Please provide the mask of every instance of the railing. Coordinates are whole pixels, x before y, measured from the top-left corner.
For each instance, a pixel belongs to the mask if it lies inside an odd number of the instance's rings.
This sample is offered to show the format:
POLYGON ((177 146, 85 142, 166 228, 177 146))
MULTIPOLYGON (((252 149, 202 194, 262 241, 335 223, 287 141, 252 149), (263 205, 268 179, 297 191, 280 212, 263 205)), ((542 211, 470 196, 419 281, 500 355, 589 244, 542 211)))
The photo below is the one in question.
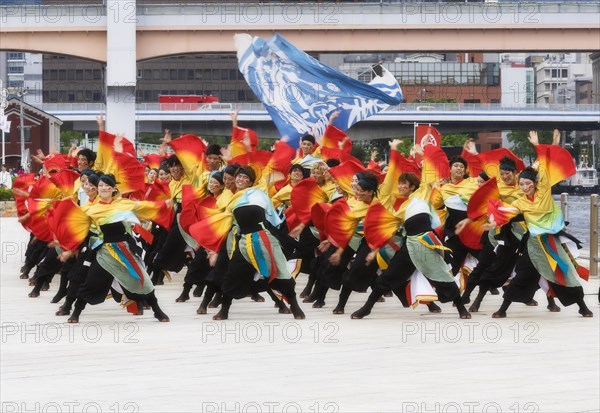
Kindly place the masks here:
MULTIPOLYGON (((561 2, 534 2, 527 0, 516 0, 512 2, 488 3, 468 3, 456 1, 452 3, 438 2, 405 2, 397 0, 383 0, 360 3, 339 1, 333 2, 305 2, 292 4, 280 2, 222 2, 208 0, 200 1, 195 0, 174 2, 145 0, 137 2, 136 12, 138 16, 159 16, 176 15, 180 16, 194 14, 205 15, 223 13, 231 13, 237 9, 246 9, 248 13, 269 13, 273 16, 293 13, 313 16, 316 13, 331 13, 331 15, 386 14, 421 15, 450 13, 454 15, 470 16, 487 14, 512 15, 518 14, 524 19, 528 17, 532 18, 541 13, 552 14, 576 13, 581 14, 600 13, 600 4, 595 1, 561 2)), ((69 16, 106 16, 105 2, 100 0, 70 4, 42 4, 38 1, 22 1, 17 4, 5 4, 0 7, 0 16, 11 15, 18 7, 35 7, 43 14, 54 17, 57 9, 61 7, 69 11, 69 16)))
POLYGON ((468 3, 456 1, 450 4, 441 2, 429 2, 389 0, 382 0, 362 3, 346 2, 306 2, 293 4, 273 2, 254 2, 248 5, 241 2, 201 2, 201 4, 189 4, 193 2, 138 2, 137 15, 181 15, 185 13, 189 14, 194 12, 194 8, 198 9, 198 14, 214 13, 213 8, 220 10, 231 10, 243 8, 248 8, 249 12, 256 14, 258 9, 274 14, 290 13, 289 8, 313 11, 329 11, 338 14, 408 14, 437 14, 447 12, 451 7, 453 14, 471 15, 484 13, 488 13, 492 10, 502 13, 531 13, 532 16, 537 13, 559 14, 566 13, 600 13, 600 5, 596 2, 532 2, 527 0, 498 3, 468 3))
MULTIPOLYGON (((406 103, 388 108, 386 112, 403 112, 407 111, 428 112, 450 112, 471 111, 494 112, 600 112, 600 104, 546 104, 540 105, 532 104, 516 107, 493 104, 443 103, 423 103, 406 103)), ((262 103, 226 103, 194 104, 176 103, 172 104, 158 103, 140 103, 136 105, 137 111, 196 111, 201 110, 230 111, 237 109, 244 111, 266 111, 262 103)), ((76 111, 96 112, 101 113, 105 108, 105 103, 43 103, 35 106, 47 112, 76 111)))
MULTIPOLYGON (((589 249, 590 275, 597 277, 599 273, 598 268, 600 260, 599 257, 599 227, 599 194, 591 194, 589 201, 589 249)), ((576 207, 587 206, 585 202, 577 202, 569 201, 569 195, 563 192, 560 196, 560 201, 561 209, 564 215, 565 221, 569 221, 569 209, 571 206, 576 207)))

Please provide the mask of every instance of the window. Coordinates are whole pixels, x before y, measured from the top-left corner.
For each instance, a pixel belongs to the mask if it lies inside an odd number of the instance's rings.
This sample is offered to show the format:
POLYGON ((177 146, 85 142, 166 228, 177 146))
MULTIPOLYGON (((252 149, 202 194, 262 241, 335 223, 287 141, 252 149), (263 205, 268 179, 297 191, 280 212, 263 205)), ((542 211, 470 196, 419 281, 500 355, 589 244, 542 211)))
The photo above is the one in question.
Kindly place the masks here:
POLYGON ((10 65, 12 66, 8 66, 8 73, 11 74, 23 74, 24 72, 24 67, 22 66, 14 66, 10 65))
POLYGON ((25 60, 23 52, 9 52, 7 58, 7 60, 25 60))
POLYGON ((31 143, 31 127, 24 126, 24 142, 27 143, 31 143))

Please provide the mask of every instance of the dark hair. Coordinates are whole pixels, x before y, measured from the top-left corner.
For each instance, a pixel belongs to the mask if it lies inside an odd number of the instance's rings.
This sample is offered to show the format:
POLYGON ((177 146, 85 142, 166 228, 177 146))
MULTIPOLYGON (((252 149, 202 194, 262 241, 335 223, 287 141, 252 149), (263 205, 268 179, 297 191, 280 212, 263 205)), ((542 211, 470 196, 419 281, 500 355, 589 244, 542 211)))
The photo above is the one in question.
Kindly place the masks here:
POLYGON ((481 171, 478 176, 482 178, 484 181, 488 181, 490 178, 485 171, 481 171))
POLYGON ((253 168, 248 165, 244 165, 239 167, 235 173, 236 177, 241 174, 245 175, 249 177, 251 182, 251 185, 253 185, 256 179, 256 174, 253 168))
POLYGON ((409 187, 414 185, 415 189, 413 191, 419 188, 420 186, 420 179, 413 173, 409 173, 405 172, 400 175, 398 179, 398 182, 404 182, 409 184, 409 187))
POLYGON ((216 180, 222 185, 224 185, 223 176, 223 172, 217 171, 210 174, 210 178, 212 178, 216 180))
POLYGON ((451 157, 449 161, 449 165, 451 168, 453 164, 456 163, 462 163, 466 169, 468 164, 466 160, 461 156, 460 155, 456 155, 452 157, 451 157))
POLYGON ((538 174, 536 170, 530 166, 523 169, 519 175, 519 180, 523 178, 524 179, 528 179, 534 182, 537 182, 538 178, 538 174))
POLYGON ((165 165, 161 165, 158 170, 159 172, 162 171, 168 174, 170 174, 170 172, 167 166, 165 165))
POLYGON ((299 164, 292 164, 289 170, 290 175, 292 171, 297 170, 301 171, 303 175, 303 179, 310 177, 310 170, 307 169, 303 167, 299 164))
POLYGON ((180 161, 176 155, 172 155, 168 158, 167 159, 167 165, 169 168, 173 167, 177 165, 182 165, 180 161))
POLYGON ((236 173, 240 166, 238 163, 233 163, 228 165, 223 169, 223 173, 225 173, 231 176, 235 176, 236 173))
POLYGON ((99 182, 99 177, 97 174, 93 173, 89 175, 88 176, 88 183, 96 187, 98 186, 99 182))
POLYGON ((94 153, 91 149, 85 148, 79 151, 77 155, 79 156, 83 156, 87 159, 88 163, 92 163, 95 162, 97 156, 95 152, 94 153))
POLYGON ((314 136, 310 134, 306 134, 301 138, 301 142, 304 141, 309 141, 313 144, 315 144, 316 141, 314 136))
POLYGON ((91 175, 96 173, 93 170, 89 169, 83 169, 85 170, 81 171, 81 175, 85 175, 89 177, 91 175))
POLYGON ((358 185, 364 190, 377 192, 379 181, 376 175, 369 171, 363 171, 361 172, 357 172, 356 175, 358 179, 358 185))
POLYGON ((339 159, 333 158, 331 158, 324 162, 326 163, 328 167, 332 168, 337 166, 341 163, 339 159))
POLYGON ((510 171, 515 172, 517 168, 516 169, 516 164, 515 160, 507 156, 504 156, 504 157, 500 159, 500 170, 510 171))
POLYGON ((216 155, 221 156, 221 149, 220 145, 216 144, 209 144, 205 152, 206 155, 216 155))
POLYGON ((105 174, 98 177, 100 183, 101 182, 102 182, 112 187, 116 187, 117 183, 115 178, 113 174, 105 174))

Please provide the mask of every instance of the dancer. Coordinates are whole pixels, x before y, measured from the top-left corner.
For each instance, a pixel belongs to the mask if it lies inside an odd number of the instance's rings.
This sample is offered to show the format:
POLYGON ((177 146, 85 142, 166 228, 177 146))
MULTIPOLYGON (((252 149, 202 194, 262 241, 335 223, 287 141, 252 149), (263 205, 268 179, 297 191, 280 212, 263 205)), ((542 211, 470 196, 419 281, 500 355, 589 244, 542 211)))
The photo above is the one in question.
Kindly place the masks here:
POLYGON ((529 140, 535 147, 538 154, 538 171, 531 167, 525 168, 519 175, 519 186, 524 195, 513 202, 508 207, 493 209, 491 213, 492 223, 505 224, 508 217, 523 214, 529 233, 524 250, 517 262, 515 269, 516 274, 506 289, 501 307, 493 314, 493 318, 505 318, 509 307, 514 301, 527 303, 532 300, 542 278, 546 281, 550 289, 565 307, 576 303, 579 307, 579 313, 584 317, 593 317, 593 312, 585 305, 583 289, 578 280, 579 276, 584 275, 587 271, 578 265, 563 245, 559 237, 569 235, 563 231, 565 227, 564 217, 560 208, 554 201, 551 194, 551 185, 575 172, 571 155, 562 148, 552 145, 540 145, 536 131, 530 131, 529 140), (554 164, 549 159, 551 153, 553 157, 560 156, 562 151, 566 152, 565 159, 570 159, 571 165, 566 162, 554 164), (499 223, 496 218, 504 218, 499 223))

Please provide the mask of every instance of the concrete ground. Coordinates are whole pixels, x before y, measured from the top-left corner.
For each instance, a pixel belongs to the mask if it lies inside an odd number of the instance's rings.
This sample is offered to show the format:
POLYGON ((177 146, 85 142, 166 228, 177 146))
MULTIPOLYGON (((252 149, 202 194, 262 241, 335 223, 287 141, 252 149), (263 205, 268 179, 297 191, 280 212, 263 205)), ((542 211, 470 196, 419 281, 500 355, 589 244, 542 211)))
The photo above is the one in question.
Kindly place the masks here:
MULTIPOLYGON (((332 315, 338 294, 329 293, 326 307, 317 310, 305 303, 306 320, 295 321, 291 315, 278 315, 269 300, 260 304, 247 299, 234 302, 228 321, 215 322, 210 315, 196 315, 199 297, 184 303, 174 303, 181 290, 183 274, 176 275, 172 283, 157 287, 157 296, 171 323, 158 323, 148 310, 144 316, 131 316, 112 300, 86 309, 77 325, 66 324, 66 318, 53 315, 59 305, 49 303, 57 288, 58 279, 37 299, 26 297, 31 288, 18 277, 28 236, 14 218, 1 218, 1 259, 0 294, 1 320, 0 397, 3 412, 41 411, 46 412, 238 412, 383 412, 600 412, 600 313, 598 305, 598 277, 585 284, 588 306, 595 312, 593 319, 580 318, 574 305, 554 314, 546 311, 542 294, 538 291, 539 308, 513 304, 505 320, 491 319, 491 314, 500 306, 501 296, 488 296, 472 320, 460 320, 450 304, 442 304, 443 314, 429 314, 425 308, 403 309, 396 297, 377 304, 370 318, 351 321, 349 314, 360 307, 368 295, 353 292, 344 315, 332 315)), ((300 274, 298 292, 307 278, 300 274)))

